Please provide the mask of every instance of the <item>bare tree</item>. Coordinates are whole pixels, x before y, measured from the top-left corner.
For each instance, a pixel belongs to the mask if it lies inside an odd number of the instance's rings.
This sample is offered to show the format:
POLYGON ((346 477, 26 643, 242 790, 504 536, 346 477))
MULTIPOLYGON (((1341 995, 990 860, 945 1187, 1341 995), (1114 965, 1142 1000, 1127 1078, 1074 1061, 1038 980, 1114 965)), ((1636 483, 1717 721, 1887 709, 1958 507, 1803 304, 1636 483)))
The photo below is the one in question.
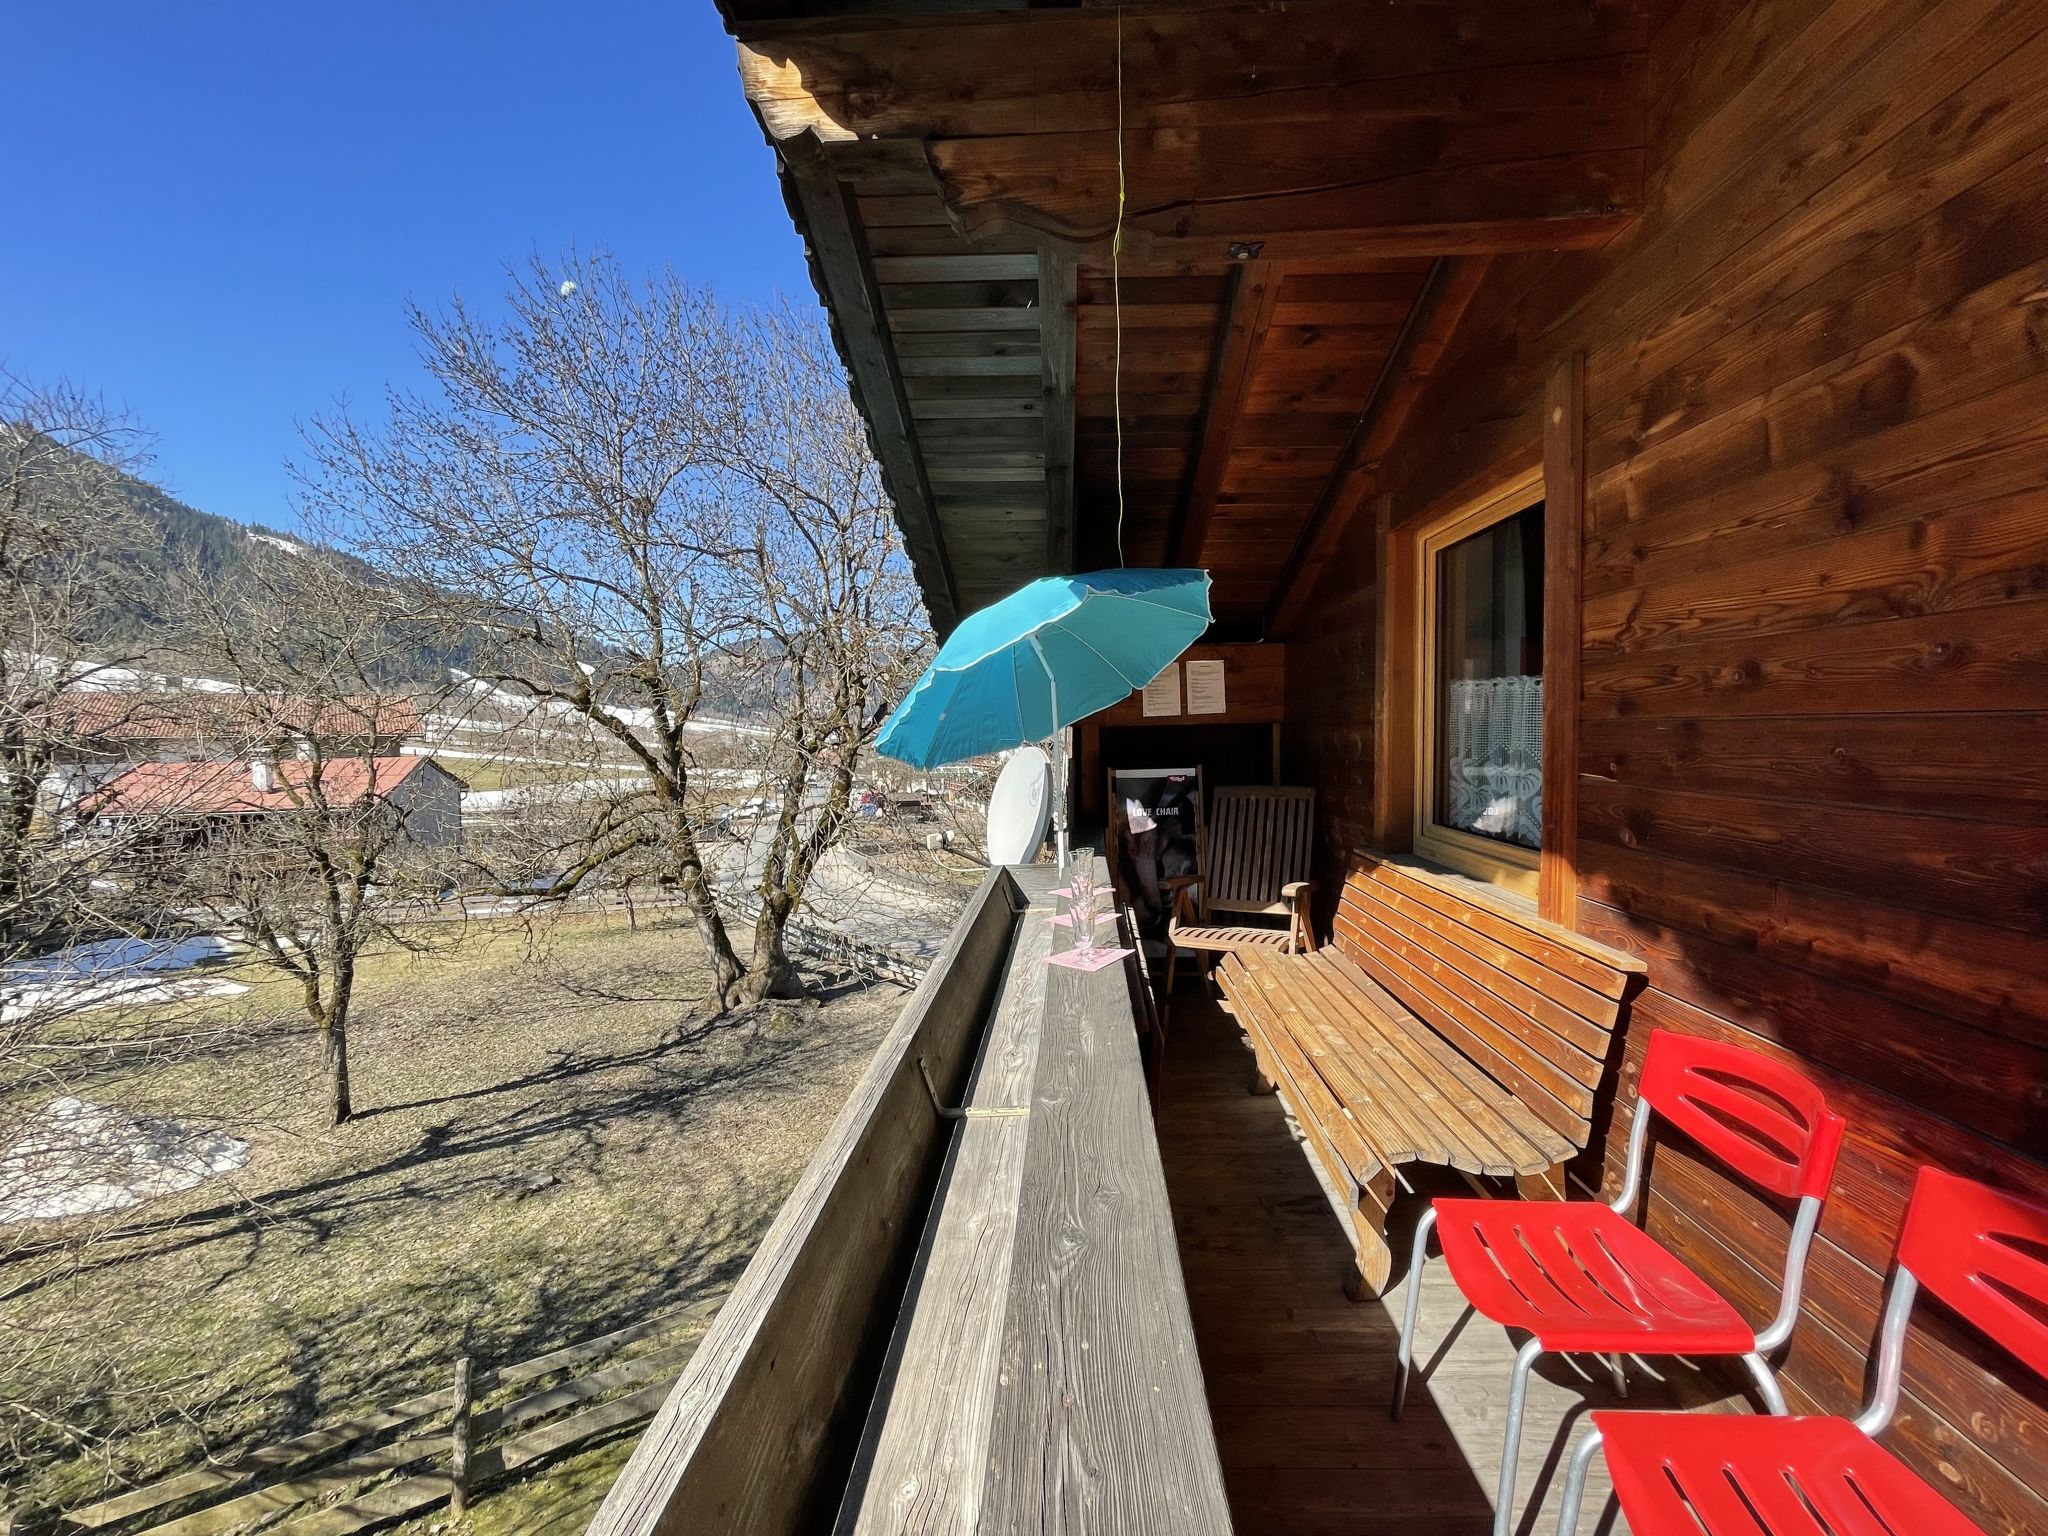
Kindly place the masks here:
POLYGON ((856 773, 889 708, 914 676, 925 652, 921 603, 898 548, 891 510, 860 418, 823 324, 785 308, 737 315, 730 323, 730 345, 754 365, 736 399, 734 425, 722 438, 733 478, 730 597, 736 608, 718 632, 736 637, 742 715, 759 726, 752 759, 777 803, 753 887, 758 902, 744 996, 781 995, 795 988, 785 948, 787 927, 852 815, 856 773))
POLYGON ((410 315, 433 392, 392 394, 376 427, 344 416, 314 424, 303 482, 316 513, 359 519, 363 552, 403 578, 422 612, 436 612, 480 652, 483 685, 526 702, 534 719, 575 723, 590 770, 529 841, 522 882, 561 897, 623 868, 648 871, 687 905, 726 1007, 796 988, 784 949, 786 928, 843 824, 859 756, 921 651, 923 629, 863 430, 820 324, 787 311, 734 313, 670 274, 637 286, 604 257, 516 273, 502 321, 464 307, 410 315), (773 825, 738 849, 711 845, 726 804, 748 787, 776 803, 773 825), (743 958, 719 904, 750 892, 757 917, 743 958), (738 740, 740 764, 699 773, 711 744, 730 756, 738 740))
POLYGON ((98 1042, 76 1016, 104 996, 108 978, 65 969, 77 946, 147 931, 148 916, 117 876, 127 849, 121 839, 82 835, 77 804, 117 755, 122 729, 159 707, 151 692, 100 690, 94 686, 130 679, 126 670, 142 658, 113 646, 123 613, 144 598, 142 568, 118 557, 138 543, 142 531, 124 489, 124 474, 142 460, 143 440, 133 424, 98 401, 68 386, 37 387, 0 372, 0 1150, 17 1144, 23 1116, 33 1116, 42 1100, 68 1092, 78 1063, 99 1061, 108 1049, 154 1048, 130 1030, 117 1042, 98 1042))
POLYGON ((136 576, 109 557, 136 540, 135 516, 123 490, 123 474, 141 459, 143 442, 132 422, 69 386, 38 388, 0 371, 0 963, 14 952, 48 943, 65 923, 81 920, 76 860, 64 848, 66 828, 47 801, 64 793, 63 770, 88 754, 88 739, 104 726, 65 707, 67 696, 135 658, 107 655, 108 639, 136 576))
POLYGON ((330 1124, 350 1120, 349 1029, 360 962, 374 945, 414 949, 455 938, 457 928, 420 921, 440 912, 458 862, 460 807, 455 788, 429 760, 396 751, 441 687, 398 689, 407 658, 417 655, 384 590, 323 550, 259 552, 228 581, 181 581, 178 604, 184 648, 194 665, 233 686, 204 700, 213 750, 207 762, 141 766, 107 787, 95 809, 99 822, 148 818, 151 846, 132 860, 143 886, 158 905, 201 931, 239 933, 257 960, 291 983, 320 1042, 330 1124))
MULTIPOLYGON (((78 805, 119 758, 126 732, 163 708, 162 694, 136 686, 142 648, 119 642, 130 615, 159 601, 147 564, 128 557, 150 537, 126 493, 125 475, 143 461, 144 439, 132 421, 70 386, 37 386, 0 371, 0 1468, 97 1445, 110 1415, 141 1423, 176 1410, 177 1383, 137 1383, 124 1369, 144 1330, 175 1310, 176 1296, 160 1297, 161 1314, 131 1317, 123 1348, 95 1337, 87 1258, 120 1220, 95 1200, 138 1172, 88 1094, 128 1069, 205 1049, 205 1033, 174 1004, 137 1010, 117 1005, 158 978, 137 976, 136 959, 150 948, 155 917, 124 877, 130 840, 83 830, 78 805), (74 1296, 77 1305, 26 1311, 13 1303, 34 1291, 74 1296), (55 1235, 35 1215, 76 1212, 55 1235)), ((180 1124, 152 1125, 156 1154, 178 1159, 180 1124)))

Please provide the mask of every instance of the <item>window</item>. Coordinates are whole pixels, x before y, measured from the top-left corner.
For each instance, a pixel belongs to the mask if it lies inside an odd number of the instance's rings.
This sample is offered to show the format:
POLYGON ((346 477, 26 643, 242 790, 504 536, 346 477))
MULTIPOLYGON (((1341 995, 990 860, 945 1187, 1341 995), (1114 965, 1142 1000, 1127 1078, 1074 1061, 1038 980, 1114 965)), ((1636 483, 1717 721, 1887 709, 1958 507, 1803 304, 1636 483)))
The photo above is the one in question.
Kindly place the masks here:
POLYGON ((1420 538, 1417 750, 1414 841, 1417 853, 1523 894, 1534 894, 1541 826, 1543 693, 1544 515, 1540 481, 1527 481, 1475 509, 1453 515, 1420 538))

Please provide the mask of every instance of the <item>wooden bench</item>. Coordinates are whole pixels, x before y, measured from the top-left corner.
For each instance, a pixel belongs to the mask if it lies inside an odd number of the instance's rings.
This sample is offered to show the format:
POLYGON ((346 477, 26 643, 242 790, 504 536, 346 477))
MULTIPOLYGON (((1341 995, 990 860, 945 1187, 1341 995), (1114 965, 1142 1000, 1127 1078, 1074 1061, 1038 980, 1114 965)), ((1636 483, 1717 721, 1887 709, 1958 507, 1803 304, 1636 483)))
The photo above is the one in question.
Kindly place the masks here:
POLYGON ((1258 1059, 1256 1091, 1281 1091, 1325 1170, 1350 1197, 1358 1260, 1352 1295, 1376 1296, 1388 1280, 1391 1256, 1383 1232, 1401 1163, 1428 1163, 1454 1168, 1471 1178, 1512 1179, 1524 1195, 1562 1196, 1562 1165, 1587 1146, 1596 1092, 1606 1071, 1610 1038, 1645 966, 1639 961, 1527 914, 1472 885, 1404 860, 1360 857, 1345 880, 1329 946, 1313 954, 1289 955, 1263 948, 1235 952, 1219 968, 1220 984, 1258 1059))

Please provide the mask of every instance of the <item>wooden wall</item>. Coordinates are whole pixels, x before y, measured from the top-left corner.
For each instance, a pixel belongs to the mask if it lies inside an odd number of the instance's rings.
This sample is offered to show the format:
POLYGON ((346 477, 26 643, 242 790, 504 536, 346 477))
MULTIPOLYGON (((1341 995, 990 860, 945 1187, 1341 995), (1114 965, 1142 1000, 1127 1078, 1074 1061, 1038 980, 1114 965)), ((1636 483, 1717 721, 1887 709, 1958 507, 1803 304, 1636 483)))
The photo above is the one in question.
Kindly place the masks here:
MULTIPOLYGON (((1145 716, 1141 694, 1136 692, 1077 724, 1074 737, 1072 804, 1076 825, 1100 827, 1106 814, 1106 769, 1134 764, 1107 760, 1103 748, 1103 731, 1122 732, 1156 726, 1185 728, 1191 732, 1241 726, 1266 727, 1269 737, 1282 723, 1288 704, 1286 647, 1276 644, 1242 643, 1199 643, 1190 647, 1177 664, 1181 673, 1181 712, 1171 716, 1145 716), (1186 667, 1189 662, 1219 662, 1225 667, 1225 712, 1195 716, 1187 712, 1186 667)), ((1165 761, 1207 763, 1201 751, 1177 746, 1165 755, 1165 761)), ((1257 783, 1271 781, 1270 766, 1262 766, 1257 783)), ((1269 758, 1273 750, 1270 740, 1263 750, 1269 758)), ((1231 756, 1243 756, 1241 741, 1231 756)))
POLYGON ((1319 926, 1326 931, 1353 850, 1371 845, 1373 817, 1373 735, 1377 712, 1375 681, 1378 592, 1373 577, 1377 531, 1369 511, 1354 518, 1331 564, 1333 575, 1321 585, 1289 640, 1293 661, 1287 673, 1287 709, 1283 732, 1284 780, 1317 787, 1316 912, 1319 926))
MULTIPOLYGON (((1397 522, 1419 517, 1536 452, 1545 375, 1574 351, 1586 355, 1586 508, 1579 799, 1580 928, 1650 960, 1652 988, 1635 1007, 1609 1161, 1618 1160, 1643 1042, 1659 1026, 1736 1041, 1806 1063, 1852 1124, 1787 1370, 1798 1407, 1849 1412, 1863 1395, 1890 1250, 1914 1165, 1926 1160, 2048 1198, 2048 94, 2048 6, 2023 0, 1670 0, 1652 18, 1646 215, 1605 252, 1497 259, 1447 357, 1380 472, 1397 522)), ((1988 1531, 2048 1531, 2048 1389, 1923 1303, 1892 1443, 1988 1531)), ((1368 821, 1374 590, 1371 540, 1356 534, 1290 641, 1289 773, 1319 783, 1332 842, 1361 841, 1368 821)), ((1783 1247, 1784 1219, 1673 1147, 1655 1159, 1653 1227, 1760 1317, 1783 1247)))

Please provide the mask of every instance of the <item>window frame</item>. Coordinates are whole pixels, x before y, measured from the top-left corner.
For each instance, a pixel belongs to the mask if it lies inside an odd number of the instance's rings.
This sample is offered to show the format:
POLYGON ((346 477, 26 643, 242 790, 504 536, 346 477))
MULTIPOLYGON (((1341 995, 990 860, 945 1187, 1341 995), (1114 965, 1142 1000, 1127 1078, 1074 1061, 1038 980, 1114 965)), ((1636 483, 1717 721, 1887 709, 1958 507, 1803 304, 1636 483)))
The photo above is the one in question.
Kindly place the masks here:
MULTIPOLYGON (((1533 902, 1538 898, 1541 851, 1461 831, 1432 819, 1438 768, 1438 613, 1437 558, 1447 547, 1546 501, 1544 469, 1540 464, 1477 499, 1448 510, 1416 531, 1411 541, 1415 623, 1409 654, 1414 665, 1413 757, 1411 847, 1414 854, 1533 902)), ((1544 730, 1549 733, 1548 665, 1551 647, 1546 613, 1544 730)), ((1548 521, 1554 511, 1546 503, 1544 557, 1548 561, 1548 521)))

